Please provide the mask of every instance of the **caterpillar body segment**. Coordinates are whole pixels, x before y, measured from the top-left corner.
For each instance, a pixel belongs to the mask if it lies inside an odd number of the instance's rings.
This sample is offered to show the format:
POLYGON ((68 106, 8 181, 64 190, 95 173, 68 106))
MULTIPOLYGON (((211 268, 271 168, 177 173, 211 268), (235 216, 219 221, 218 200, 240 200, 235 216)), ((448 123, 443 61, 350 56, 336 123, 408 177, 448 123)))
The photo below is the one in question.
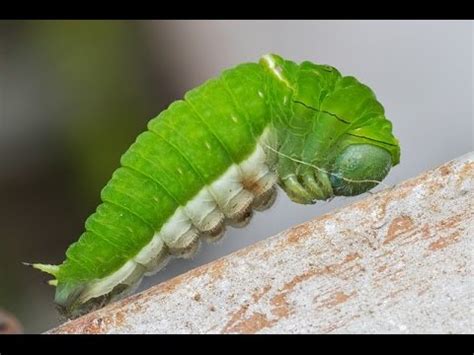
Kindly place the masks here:
POLYGON ((101 192, 102 202, 85 223, 85 231, 77 241, 68 248, 65 261, 60 265, 32 264, 37 268, 54 276, 52 283, 56 285, 55 301, 62 313, 71 318, 103 305, 132 291, 144 276, 158 272, 172 257, 187 258, 195 254, 202 240, 214 241, 222 237, 227 226, 241 227, 247 224, 254 210, 265 210, 273 204, 279 185, 294 202, 311 203, 338 195, 355 195, 367 191, 384 178, 392 166, 398 164, 400 151, 390 123, 385 117, 383 108, 371 90, 352 77, 344 77, 334 68, 309 62, 298 64, 271 54, 262 57, 258 63, 246 63, 225 71, 219 76, 190 91, 148 123, 148 130, 141 134, 121 158, 121 165, 101 192))

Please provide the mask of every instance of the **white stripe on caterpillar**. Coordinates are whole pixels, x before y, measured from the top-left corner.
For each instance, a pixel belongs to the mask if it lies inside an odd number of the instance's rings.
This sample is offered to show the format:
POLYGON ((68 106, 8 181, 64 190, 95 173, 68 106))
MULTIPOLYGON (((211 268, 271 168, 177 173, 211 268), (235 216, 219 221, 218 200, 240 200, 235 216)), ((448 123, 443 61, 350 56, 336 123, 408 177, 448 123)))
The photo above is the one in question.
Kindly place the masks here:
POLYGON ((245 221, 235 219, 240 217, 245 218, 245 212, 254 207, 262 210, 269 207, 276 194, 275 185, 277 181, 277 176, 269 166, 269 158, 263 147, 273 144, 271 130, 267 128, 260 138, 253 153, 244 161, 238 165, 234 164, 218 179, 209 186, 204 187, 197 195, 184 206, 179 207, 152 239, 133 259, 128 261, 119 269, 108 276, 90 283, 80 296, 81 303, 109 293, 118 285, 127 285, 127 289, 112 298, 120 298, 126 293, 132 292, 144 275, 151 275, 163 268, 172 256, 179 257, 189 257, 196 253, 201 235, 214 231, 217 237, 224 231, 226 222, 237 226, 245 221), (219 199, 219 205, 225 206, 225 211, 220 211, 209 189, 211 189, 219 199))
POLYGON ((267 63, 268 67, 276 77, 288 87, 291 88, 291 86, 289 82, 283 77, 281 67, 277 66, 271 54, 267 54, 262 57, 263 60, 267 63))
POLYGON ((217 226, 223 222, 225 217, 218 207, 213 196, 212 196, 207 188, 203 188, 197 195, 184 206, 186 213, 192 221, 193 224, 198 228, 200 232, 206 232, 214 230, 217 226))

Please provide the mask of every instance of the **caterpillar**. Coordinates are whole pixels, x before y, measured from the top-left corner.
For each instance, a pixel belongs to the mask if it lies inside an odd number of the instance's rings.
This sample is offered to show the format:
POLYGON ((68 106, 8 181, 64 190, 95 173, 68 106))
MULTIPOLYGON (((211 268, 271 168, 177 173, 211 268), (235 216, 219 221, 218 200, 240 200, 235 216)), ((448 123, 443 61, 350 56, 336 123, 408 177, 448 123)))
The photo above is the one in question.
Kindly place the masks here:
POLYGON ((85 232, 66 250, 66 259, 61 265, 31 264, 35 268, 54 276, 48 283, 56 287, 55 302, 60 312, 68 318, 73 318, 98 308, 133 291, 144 275, 150 275, 161 269, 171 257, 188 258, 194 255, 202 239, 212 242, 221 238, 227 225, 241 227, 247 224, 254 210, 261 211, 271 207, 279 185, 293 202, 311 204, 337 196, 354 196, 370 190, 386 176, 391 168, 399 163, 400 155, 399 143, 392 133, 392 125, 372 90, 352 76, 343 76, 333 67, 305 61, 298 64, 274 54, 266 54, 256 63, 245 63, 224 71, 220 75, 187 92, 182 100, 176 101, 149 122, 147 128, 121 157, 120 165, 101 192, 101 203, 85 222, 85 232))

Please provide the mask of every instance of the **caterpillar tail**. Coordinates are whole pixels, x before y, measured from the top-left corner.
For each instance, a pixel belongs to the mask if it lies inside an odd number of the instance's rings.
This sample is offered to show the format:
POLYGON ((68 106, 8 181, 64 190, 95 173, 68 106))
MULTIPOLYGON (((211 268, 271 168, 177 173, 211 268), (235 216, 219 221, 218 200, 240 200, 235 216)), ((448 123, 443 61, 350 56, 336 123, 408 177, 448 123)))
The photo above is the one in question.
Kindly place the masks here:
MULTIPOLYGON (((60 266, 58 265, 47 264, 35 263, 29 263, 23 262, 23 265, 30 266, 36 269, 56 277, 58 272, 59 272, 60 266)), ((58 280, 57 279, 53 279, 46 282, 50 285, 56 287, 58 282, 58 280)))

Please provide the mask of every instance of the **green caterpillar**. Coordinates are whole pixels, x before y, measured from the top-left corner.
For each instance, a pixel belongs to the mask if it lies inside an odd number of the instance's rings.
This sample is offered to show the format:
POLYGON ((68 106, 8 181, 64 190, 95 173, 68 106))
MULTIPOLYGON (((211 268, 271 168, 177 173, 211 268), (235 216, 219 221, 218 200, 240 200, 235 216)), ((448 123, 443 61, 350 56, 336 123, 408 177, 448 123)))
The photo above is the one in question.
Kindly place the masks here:
POLYGON ((262 57, 258 63, 245 63, 225 71, 219 76, 186 93, 184 99, 175 102, 148 123, 148 130, 141 134, 121 158, 121 165, 101 192, 102 202, 85 223, 85 231, 78 240, 68 248, 65 261, 60 265, 32 264, 36 268, 55 276, 49 283, 56 286, 55 301, 62 313, 71 318, 86 313, 130 292, 144 276, 160 270, 171 256, 188 257, 194 254, 202 238, 212 241, 222 237, 226 225, 243 226, 249 221, 253 211, 269 208, 276 197, 276 183, 297 203, 309 204, 339 195, 352 196, 368 191, 386 176, 391 167, 399 163, 400 151, 398 140, 392 135, 392 125, 385 117, 383 107, 369 88, 350 76, 342 76, 335 68, 306 61, 299 64, 271 54, 262 57))

